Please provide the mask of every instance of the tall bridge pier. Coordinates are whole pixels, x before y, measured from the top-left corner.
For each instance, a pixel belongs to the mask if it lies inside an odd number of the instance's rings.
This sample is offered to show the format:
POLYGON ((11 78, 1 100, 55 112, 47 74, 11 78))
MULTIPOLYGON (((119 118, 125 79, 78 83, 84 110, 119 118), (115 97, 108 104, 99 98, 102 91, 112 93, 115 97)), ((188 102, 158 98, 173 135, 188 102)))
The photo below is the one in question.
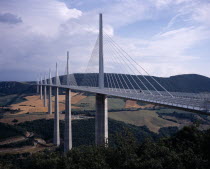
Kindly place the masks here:
POLYGON ((106 95, 100 94, 96 94, 96 108, 95 125, 95 141, 96 145, 107 145, 108 141, 108 106, 107 104, 108 100, 106 95))
MULTIPOLYGON (((60 133, 59 118, 59 88, 57 87, 55 87, 55 104, 54 119, 54 136, 53 143, 57 146, 61 145, 60 144, 60 133)), ((56 85, 59 85, 59 79, 57 65, 56 63, 56 77, 55 81, 56 85)))
POLYGON ((49 86, 48 91, 48 114, 52 114, 52 88, 53 87, 49 86))
MULTIPOLYGON (((108 103, 107 96, 103 94, 96 94, 96 106, 95 125, 95 141, 96 145, 104 145, 108 143, 108 103)), ((102 89, 104 88, 104 68, 103 51, 103 25, 102 14, 99 14, 99 88, 102 89)))
POLYGON ((54 136, 53 143, 57 146, 61 145, 60 144, 60 133, 59 118, 59 88, 57 87, 55 87, 55 105, 54 120, 54 136))
MULTIPOLYGON (((48 88, 48 114, 52 114, 52 88, 50 85, 48 88)), ((49 72, 49 84, 52 85, 51 74, 51 72, 49 72)))
POLYGON ((66 98, 65 105, 66 103, 65 108, 65 124, 64 139, 64 152, 69 152, 67 151, 71 150, 72 146, 72 132, 71 117, 71 91, 70 89, 66 89, 66 98))
MULTIPOLYGON (((71 115, 71 91, 70 89, 66 89, 65 107, 65 123, 64 140, 64 152, 66 152, 70 150, 71 150, 72 146, 72 132, 71 115)), ((70 85, 70 81, 69 68, 69 52, 67 52, 67 67, 66 84, 69 85, 70 85)))
POLYGON ((48 106, 47 105, 47 89, 46 85, 47 85, 46 77, 45 76, 44 82, 45 86, 44 84, 44 107, 48 106))

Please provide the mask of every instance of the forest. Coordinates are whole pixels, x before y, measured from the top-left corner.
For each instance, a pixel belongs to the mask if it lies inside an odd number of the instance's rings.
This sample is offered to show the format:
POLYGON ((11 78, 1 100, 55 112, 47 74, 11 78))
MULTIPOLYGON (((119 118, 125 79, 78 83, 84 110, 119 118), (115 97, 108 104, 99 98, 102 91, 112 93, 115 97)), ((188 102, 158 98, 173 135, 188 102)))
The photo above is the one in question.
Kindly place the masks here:
POLYGON ((210 130, 202 131, 198 129, 198 125, 194 125, 185 127, 172 136, 168 137, 162 137, 156 140, 149 138, 144 139, 143 141, 139 142, 133 133, 129 129, 125 129, 115 134, 107 147, 102 146, 86 145, 75 147, 65 155, 59 148, 55 151, 51 151, 47 150, 43 152, 37 153, 31 155, 27 154, 23 154, 22 156, 10 155, 0 156, 0 169, 73 169, 208 169, 210 165, 210 130))

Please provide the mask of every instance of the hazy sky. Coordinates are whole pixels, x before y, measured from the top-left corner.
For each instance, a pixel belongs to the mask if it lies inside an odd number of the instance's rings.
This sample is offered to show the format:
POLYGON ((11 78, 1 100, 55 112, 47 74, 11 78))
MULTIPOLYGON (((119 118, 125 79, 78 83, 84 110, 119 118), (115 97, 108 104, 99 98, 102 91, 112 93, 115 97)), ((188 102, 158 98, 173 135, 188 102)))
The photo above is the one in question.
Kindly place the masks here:
POLYGON ((104 30, 108 34, 126 51, 139 63, 153 75, 162 76, 167 76, 188 73, 195 73, 210 76, 210 0, 0 0, 0 81, 7 80, 36 80, 39 75, 48 72, 50 67, 54 72, 55 64, 58 61, 60 74, 64 73, 66 56, 66 51, 69 50, 71 62, 71 70, 74 72, 83 72, 86 66, 98 34, 98 13, 102 12, 104 19, 104 30))

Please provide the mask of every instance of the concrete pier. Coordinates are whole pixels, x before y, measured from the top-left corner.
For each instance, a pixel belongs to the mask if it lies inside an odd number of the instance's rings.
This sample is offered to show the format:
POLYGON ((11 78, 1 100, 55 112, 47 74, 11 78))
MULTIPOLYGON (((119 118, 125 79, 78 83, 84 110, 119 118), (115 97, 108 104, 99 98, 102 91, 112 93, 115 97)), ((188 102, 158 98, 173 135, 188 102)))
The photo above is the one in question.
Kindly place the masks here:
POLYGON ((72 131, 71 116, 71 91, 70 89, 66 89, 66 98, 65 103, 66 101, 65 106, 65 124, 64 139, 64 152, 69 152, 67 151, 71 150, 72 146, 72 131))
MULTIPOLYGON (((96 145, 107 145, 108 141, 108 117, 107 96, 103 94, 96 94, 96 107, 95 126, 95 141, 96 145)), ((102 89, 104 88, 104 70, 103 51, 103 23, 102 14, 100 14, 99 17, 99 88, 102 89)))
POLYGON ((48 114, 52 114, 52 87, 51 86, 47 87, 49 88, 48 91, 48 114))
POLYGON ((44 107, 47 107, 47 89, 45 85, 44 88, 44 107))
POLYGON ((96 145, 106 145, 108 142, 108 111, 107 96, 103 94, 96 94, 96 108, 95 125, 95 141, 96 145))
POLYGON ((59 119, 59 89, 57 86, 55 89, 55 106, 54 121, 54 139, 53 141, 56 146, 59 146, 60 144, 60 134, 59 119))

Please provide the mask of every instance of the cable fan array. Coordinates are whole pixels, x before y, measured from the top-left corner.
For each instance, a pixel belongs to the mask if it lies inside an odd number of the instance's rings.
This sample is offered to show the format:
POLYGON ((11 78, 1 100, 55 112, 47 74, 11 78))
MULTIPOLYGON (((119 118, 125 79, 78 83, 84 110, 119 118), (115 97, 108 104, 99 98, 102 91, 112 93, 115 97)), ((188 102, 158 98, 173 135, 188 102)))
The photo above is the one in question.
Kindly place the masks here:
MULTIPOLYGON (((159 78, 152 76, 136 61, 123 49, 106 33, 103 34, 104 64, 104 90, 108 90, 109 92, 128 93, 142 95, 160 96, 175 97, 198 98, 204 98, 203 94, 191 93, 189 94, 178 89, 168 81, 164 80, 163 78, 159 78)), ((69 53, 67 53, 67 63, 65 68, 64 75, 60 76, 58 75, 57 64, 56 67, 56 76, 52 78, 49 72, 49 79, 44 78, 38 83, 47 84, 65 85, 79 87, 98 88, 99 84, 99 37, 97 37, 96 41, 86 68, 84 73, 70 73, 69 64, 69 53)))

